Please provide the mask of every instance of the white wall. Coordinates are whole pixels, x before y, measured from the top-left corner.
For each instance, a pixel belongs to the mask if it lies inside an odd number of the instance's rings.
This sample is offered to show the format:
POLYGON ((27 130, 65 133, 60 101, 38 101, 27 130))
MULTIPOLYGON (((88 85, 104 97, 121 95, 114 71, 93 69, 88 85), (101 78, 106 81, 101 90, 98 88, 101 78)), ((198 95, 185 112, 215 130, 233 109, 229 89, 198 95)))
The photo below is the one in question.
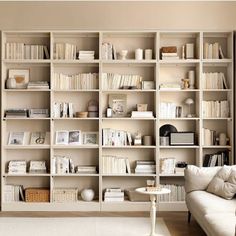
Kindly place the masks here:
POLYGON ((172 2, 166 2, 33 2, 0 2, 0 29, 8 30, 33 29, 113 29, 203 29, 227 29, 229 30, 236 29, 236 2, 172 2))

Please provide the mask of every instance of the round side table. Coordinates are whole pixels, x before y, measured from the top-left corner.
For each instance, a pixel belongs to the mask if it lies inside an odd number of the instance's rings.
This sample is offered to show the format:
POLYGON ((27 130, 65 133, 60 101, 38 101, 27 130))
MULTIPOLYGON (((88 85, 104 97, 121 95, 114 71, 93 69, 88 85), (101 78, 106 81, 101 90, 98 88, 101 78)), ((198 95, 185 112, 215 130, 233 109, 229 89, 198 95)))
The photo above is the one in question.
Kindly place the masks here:
POLYGON ((138 188, 134 191, 141 193, 142 194, 146 194, 150 195, 151 207, 150 211, 151 225, 151 231, 150 236, 162 236, 155 233, 156 217, 156 199, 157 195, 168 194, 171 192, 169 189, 163 188, 157 191, 146 191, 146 187, 141 187, 143 188, 138 188))

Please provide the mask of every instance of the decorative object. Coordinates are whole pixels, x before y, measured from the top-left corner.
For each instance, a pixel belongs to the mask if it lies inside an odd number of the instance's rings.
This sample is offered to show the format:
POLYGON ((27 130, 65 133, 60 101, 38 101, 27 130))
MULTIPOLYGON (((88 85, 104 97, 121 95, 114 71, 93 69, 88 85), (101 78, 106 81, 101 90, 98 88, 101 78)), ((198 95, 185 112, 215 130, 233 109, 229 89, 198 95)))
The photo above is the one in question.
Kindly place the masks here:
POLYGON ((95 193, 93 189, 84 189, 81 193, 81 198, 85 201, 92 201, 94 198, 95 193))
POLYGON ((148 90, 155 89, 155 82, 153 81, 142 81, 142 89, 144 90, 148 90))
POLYGON ((9 73, 8 77, 11 78, 15 79, 16 84, 15 88, 19 89, 23 89, 27 88, 27 87, 29 80, 29 69, 9 69, 9 73))
POLYGON ((134 145, 142 145, 141 133, 140 132, 136 132, 134 136, 134 145))
POLYGON ((189 79, 187 78, 183 79, 180 80, 183 82, 183 89, 188 89, 189 87, 189 79))
POLYGON ((28 202, 49 202, 50 200, 50 190, 46 188, 26 188, 25 191, 25 201, 28 202))
POLYGON ((187 106, 188 104, 188 114, 185 116, 189 118, 193 117, 192 113, 191 115, 191 105, 194 104, 194 100, 191 98, 187 98, 184 102, 187 106))
POLYGON ((226 135, 226 133, 220 133, 219 136, 219 145, 222 146, 226 146, 228 141, 229 141, 229 140, 226 135))
POLYGON ((160 146, 169 146, 169 137, 161 136, 160 137, 160 146))
POLYGON ((189 70, 191 71, 188 71, 189 86, 190 89, 195 89, 195 71, 193 70, 189 70))
POLYGON ((88 116, 88 112, 84 111, 85 112, 76 112, 75 115, 77 118, 86 118, 88 116))
POLYGON ((98 102, 95 100, 90 100, 88 103, 88 117, 98 117, 99 113, 98 115, 98 109, 99 111, 98 106, 98 102))
POLYGON ((147 146, 151 146, 153 144, 152 141, 153 140, 152 136, 146 135, 144 136, 143 137, 143 145, 147 146))
POLYGON ((143 49, 138 48, 138 49, 135 50, 135 59, 138 60, 143 60, 143 49))
POLYGON ((50 137, 49 139, 50 133, 48 132, 33 132, 31 133, 30 144, 33 145, 42 145, 49 144, 49 141, 50 137))
POLYGON ((194 44, 192 43, 187 43, 185 46, 185 58, 188 59, 194 59, 194 44))
POLYGON ((25 132, 10 132, 9 137, 8 145, 24 145, 25 132))
POLYGON ((152 49, 145 49, 145 60, 152 60, 152 49))
POLYGON ((112 109, 112 116, 115 117, 125 117, 126 115, 127 109, 126 111, 127 101, 127 95, 123 94, 110 94, 109 97, 109 107, 113 108, 112 109))
POLYGON ((121 50, 121 52, 119 53, 121 57, 121 60, 126 60, 126 57, 128 53, 128 50, 121 50))
POLYGON ((175 126, 168 124, 164 124, 166 125, 161 126, 159 130, 159 133, 160 137, 169 137, 170 133, 173 132, 178 132, 175 126))
POLYGON ((137 111, 143 112, 147 111, 147 108, 148 104, 137 104, 137 111))
POLYGON ((185 45, 183 45, 182 48, 182 59, 185 59, 185 45))
POLYGON ((145 182, 147 183, 147 187, 154 187, 155 185, 155 180, 154 179, 152 180, 149 179, 145 182))
POLYGON ((6 81, 6 88, 9 89, 15 89, 16 87, 16 82, 15 78, 13 78, 9 77, 6 81))
POLYGON ((78 198, 78 189, 76 188, 54 188, 52 191, 52 201, 55 202, 62 203, 73 202, 77 202, 78 198))
POLYGON ((176 106, 176 118, 181 118, 182 116, 182 106, 176 106))
POLYGON ((111 116, 112 118, 112 108, 110 107, 108 107, 106 113, 106 117, 110 118, 111 116))
POLYGON ((195 133, 193 132, 171 132, 170 135, 170 145, 175 146, 185 146, 194 145, 195 143, 195 133))
POLYGON ((97 145, 98 143, 98 132, 82 132, 82 137, 84 146, 85 145, 97 145))
POLYGON ((79 130, 72 130, 74 131, 69 131, 69 139, 68 143, 71 145, 80 145, 81 143, 81 131, 79 130))

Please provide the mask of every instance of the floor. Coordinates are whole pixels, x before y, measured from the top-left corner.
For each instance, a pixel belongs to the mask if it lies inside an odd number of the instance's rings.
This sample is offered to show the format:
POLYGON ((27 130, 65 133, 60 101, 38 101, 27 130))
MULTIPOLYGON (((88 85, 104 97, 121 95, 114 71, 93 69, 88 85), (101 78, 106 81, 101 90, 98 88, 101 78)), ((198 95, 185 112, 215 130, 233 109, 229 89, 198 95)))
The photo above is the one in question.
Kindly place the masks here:
MULTIPOLYGON (((0 217, 92 217, 90 216, 97 217, 135 217, 149 217, 149 212, 119 212, 121 213, 113 212, 102 212, 104 213, 98 212, 0 212, 0 217)), ((168 229, 172 236, 206 236, 206 235, 197 223, 192 217, 192 219, 190 224, 187 223, 187 212, 159 212, 157 217, 162 217, 166 224, 168 229)))

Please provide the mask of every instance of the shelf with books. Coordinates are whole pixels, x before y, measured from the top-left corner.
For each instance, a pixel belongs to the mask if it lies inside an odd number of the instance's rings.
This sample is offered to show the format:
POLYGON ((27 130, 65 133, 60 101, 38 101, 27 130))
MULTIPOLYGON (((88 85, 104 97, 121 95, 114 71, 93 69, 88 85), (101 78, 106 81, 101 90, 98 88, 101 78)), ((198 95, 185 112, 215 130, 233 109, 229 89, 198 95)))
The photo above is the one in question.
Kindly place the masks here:
POLYGON ((211 145, 209 146, 202 146, 203 149, 230 149, 233 148, 229 145, 223 145, 225 146, 217 145, 211 145))
POLYGON ((153 146, 136 145, 128 145, 126 146, 102 146, 103 149, 154 149, 157 147, 153 145, 153 146))
POLYGON ((146 60, 142 59, 144 60, 129 59, 125 59, 123 60, 102 60, 101 62, 104 64, 129 64, 127 65, 132 64, 130 65, 134 64, 138 64, 136 65, 142 64, 155 65, 157 61, 155 60, 148 60, 144 59, 146 60))
POLYGON ((59 93, 72 93, 70 92, 79 93, 77 92, 81 93, 85 93, 89 92, 87 93, 94 92, 99 92, 99 89, 69 89, 65 90, 61 89, 53 89, 52 92, 59 93))
POLYGON ((41 174, 37 173, 33 174, 35 173, 31 174, 33 173, 19 174, 11 174, 5 173, 4 172, 3 177, 48 177, 51 175, 46 173, 41 174))
POLYGON ((27 149, 31 150, 46 149, 50 149, 50 145, 20 145, 14 146, 6 145, 5 144, 4 149, 9 150, 22 150, 26 149, 27 151, 27 149))
POLYGON ((187 145, 178 146, 174 146, 168 145, 170 146, 159 146, 160 149, 198 149, 201 147, 197 145, 193 145, 185 146, 187 145))
POLYGON ((7 92, 30 92, 28 93, 34 92, 32 93, 41 92, 49 92, 52 90, 48 89, 5 89, 2 91, 7 92))
POLYGON ((153 93, 157 91, 154 89, 146 89, 148 90, 144 89, 111 89, 109 90, 102 90, 102 93, 111 93, 109 94, 118 93, 122 93, 120 92, 125 93, 153 93))
POLYGON ((85 60, 71 59, 72 60, 66 59, 55 59, 51 61, 53 62, 52 63, 55 65, 59 64, 60 65, 77 64, 81 64, 85 66, 87 66, 91 64, 91 65, 95 64, 99 64, 100 60, 98 59, 85 60))
POLYGON ((99 145, 53 145, 52 148, 55 149, 98 149, 99 147, 99 145))

